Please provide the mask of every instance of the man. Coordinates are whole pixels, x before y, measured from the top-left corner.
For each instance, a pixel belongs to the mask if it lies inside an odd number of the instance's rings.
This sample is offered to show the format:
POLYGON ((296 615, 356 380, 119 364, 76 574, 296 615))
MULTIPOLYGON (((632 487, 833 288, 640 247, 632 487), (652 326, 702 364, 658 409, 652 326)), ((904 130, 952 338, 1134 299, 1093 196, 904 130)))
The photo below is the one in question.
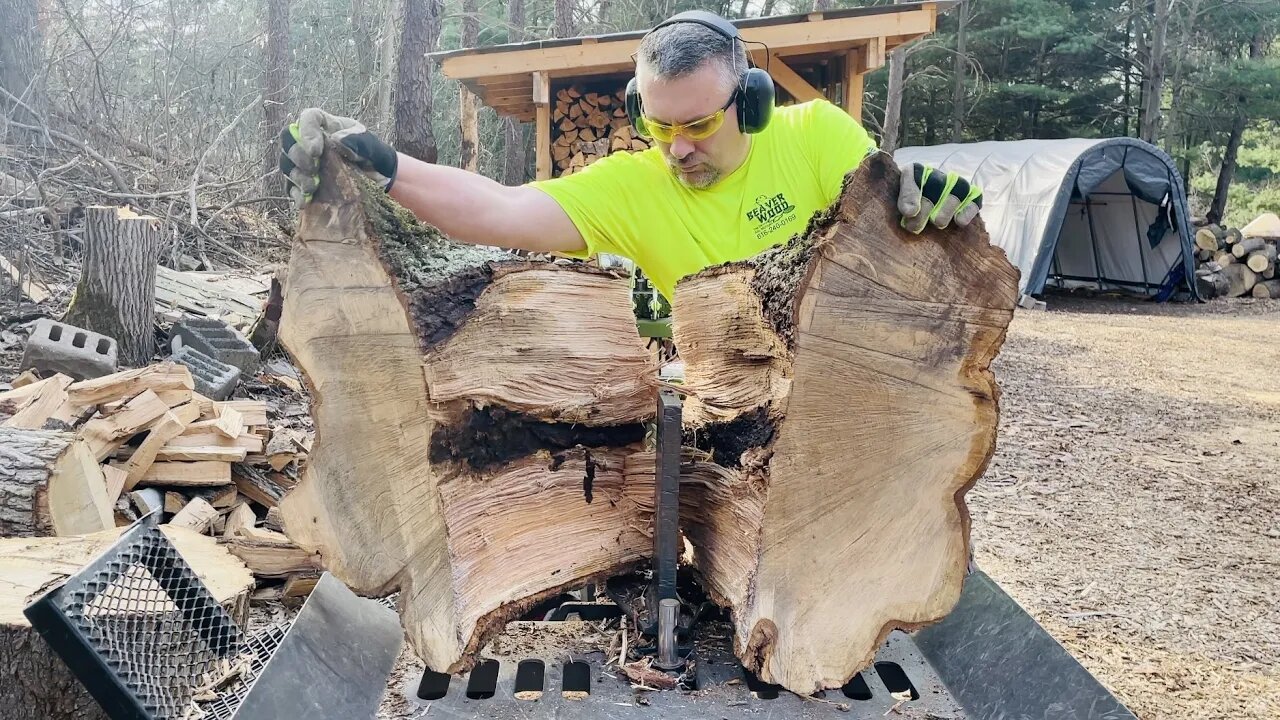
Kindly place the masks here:
MULTIPOLYGON (((748 258, 803 231, 813 214, 831 205, 839 196, 844 176, 877 148, 855 119, 824 99, 775 109, 772 82, 763 70, 751 67, 734 25, 713 14, 694 10, 666 20, 643 38, 638 51, 636 76, 629 88, 629 112, 638 130, 654 139, 655 146, 643 152, 613 154, 570 176, 511 187, 456 168, 425 163, 397 153, 355 121, 308 108, 283 134, 281 167, 296 205, 303 205, 315 189, 317 162, 327 135, 340 142, 343 153, 386 187, 394 200, 456 241, 580 257, 606 252, 630 258, 669 300, 679 279, 711 265, 748 258)), ((899 202, 904 227, 919 233, 929 221, 939 227, 970 222, 981 206, 981 192, 963 179, 917 165, 903 176, 899 202)))

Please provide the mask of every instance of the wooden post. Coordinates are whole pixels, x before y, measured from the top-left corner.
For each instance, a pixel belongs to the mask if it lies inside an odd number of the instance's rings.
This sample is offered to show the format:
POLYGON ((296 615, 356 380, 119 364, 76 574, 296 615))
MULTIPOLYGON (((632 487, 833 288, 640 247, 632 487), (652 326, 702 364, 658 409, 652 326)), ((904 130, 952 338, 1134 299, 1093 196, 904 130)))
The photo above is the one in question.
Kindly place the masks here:
POLYGON ((86 209, 85 226, 86 254, 80 280, 63 322, 115 338, 118 344, 120 364, 139 366, 147 364, 155 351, 154 328, 156 268, 161 244, 160 224, 157 218, 138 215, 126 207, 90 207, 86 209))
POLYGON ((844 106, 849 115, 861 124, 864 92, 863 71, 863 53, 857 48, 846 53, 845 60, 844 106))
POLYGON ((552 161, 550 147, 551 141, 549 76, 542 72, 533 72, 532 77, 532 92, 536 110, 536 179, 541 180, 551 179, 552 161))

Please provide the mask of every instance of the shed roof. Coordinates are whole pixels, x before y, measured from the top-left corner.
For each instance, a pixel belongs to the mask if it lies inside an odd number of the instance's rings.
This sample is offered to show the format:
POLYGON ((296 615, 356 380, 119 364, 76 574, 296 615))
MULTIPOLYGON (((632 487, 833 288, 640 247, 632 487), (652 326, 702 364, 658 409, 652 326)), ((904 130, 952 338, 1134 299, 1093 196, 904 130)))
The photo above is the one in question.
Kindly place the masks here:
MULTIPOLYGON (((628 73, 633 69, 632 56, 646 30, 534 41, 430 53, 446 77, 459 80, 499 114, 530 120, 534 112, 534 73, 542 73, 549 79, 580 78, 628 73)), ((864 69, 882 66, 886 52, 934 31, 937 13, 953 6, 957 0, 931 0, 921 2, 734 20, 759 64, 764 64, 764 45, 773 59, 824 54, 838 56, 857 50, 865 52, 864 69)))

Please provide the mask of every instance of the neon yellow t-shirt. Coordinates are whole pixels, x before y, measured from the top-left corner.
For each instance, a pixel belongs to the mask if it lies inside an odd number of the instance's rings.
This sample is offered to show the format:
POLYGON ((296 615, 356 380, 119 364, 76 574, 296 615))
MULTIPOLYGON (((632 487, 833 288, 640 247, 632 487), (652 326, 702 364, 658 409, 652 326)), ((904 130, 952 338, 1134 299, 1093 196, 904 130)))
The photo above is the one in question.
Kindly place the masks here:
POLYGON ((585 239, 586 251, 567 254, 583 258, 602 252, 631 258, 668 299, 679 279, 713 265, 749 258, 804 231, 813 214, 830 206, 837 199, 844 179, 876 147, 872 139, 850 115, 826 100, 815 100, 796 105, 777 107, 767 129, 752 136, 750 153, 742 166, 707 189, 693 189, 684 185, 669 171, 657 147, 638 153, 618 153, 601 159, 574 175, 531 183, 558 201, 585 239))

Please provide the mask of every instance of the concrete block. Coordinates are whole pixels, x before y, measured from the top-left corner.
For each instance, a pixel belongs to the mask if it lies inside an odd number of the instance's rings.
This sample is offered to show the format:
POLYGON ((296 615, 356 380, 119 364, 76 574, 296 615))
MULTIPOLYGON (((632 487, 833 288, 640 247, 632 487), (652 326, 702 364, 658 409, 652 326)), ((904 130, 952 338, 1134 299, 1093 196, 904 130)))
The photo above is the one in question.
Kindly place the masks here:
POLYGON ((190 370, 197 392, 213 400, 226 400, 234 390, 241 376, 240 368, 222 362, 199 351, 190 345, 182 345, 175 350, 170 359, 185 366, 190 370))
POLYGON ((1030 295, 1024 294, 1019 297, 1018 306, 1028 310, 1047 311, 1047 303, 1037 299, 1030 295))
POLYGON ((174 325, 170 340, 175 348, 181 345, 191 346, 203 354, 219 361, 239 368, 243 376, 248 377, 256 374, 260 363, 260 356, 258 351, 238 330, 219 320, 191 315, 187 315, 174 325))
POLYGON ((28 340, 19 370, 33 368, 45 376, 60 372, 78 380, 92 379, 116 372, 118 351, 116 339, 47 318, 42 318, 36 321, 28 340))

